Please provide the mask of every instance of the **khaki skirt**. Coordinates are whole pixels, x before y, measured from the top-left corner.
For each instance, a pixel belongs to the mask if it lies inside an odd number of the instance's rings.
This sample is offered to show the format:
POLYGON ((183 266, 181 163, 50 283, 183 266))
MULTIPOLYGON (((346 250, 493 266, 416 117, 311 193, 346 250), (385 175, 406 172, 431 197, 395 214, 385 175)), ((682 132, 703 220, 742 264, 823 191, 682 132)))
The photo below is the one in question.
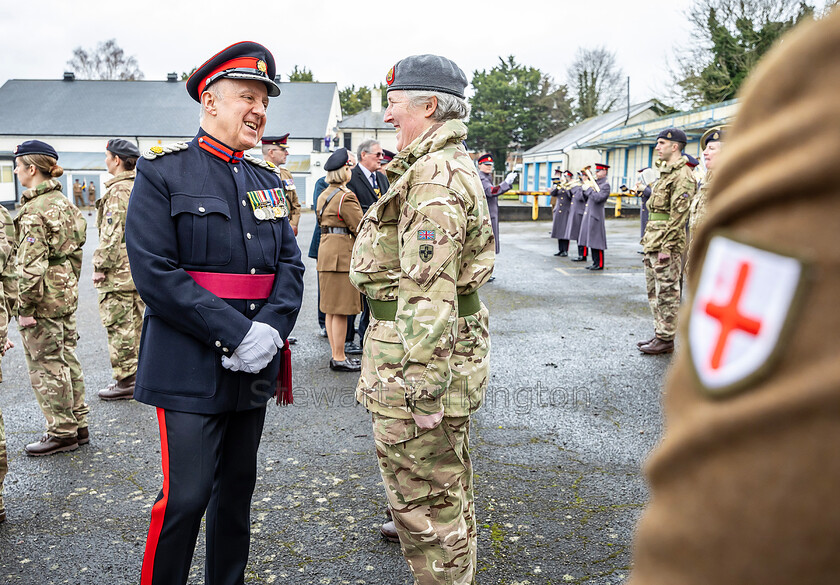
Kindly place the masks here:
POLYGON ((361 296, 359 292, 351 283, 349 279, 349 272, 319 271, 320 310, 325 314, 344 315, 355 315, 361 312, 361 296))

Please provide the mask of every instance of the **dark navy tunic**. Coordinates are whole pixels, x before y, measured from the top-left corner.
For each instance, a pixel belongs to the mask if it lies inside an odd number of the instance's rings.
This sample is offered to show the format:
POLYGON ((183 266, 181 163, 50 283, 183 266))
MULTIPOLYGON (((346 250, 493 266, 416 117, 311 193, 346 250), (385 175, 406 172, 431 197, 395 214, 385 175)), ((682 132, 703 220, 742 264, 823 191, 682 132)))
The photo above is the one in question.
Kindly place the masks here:
POLYGON ((281 178, 269 169, 200 149, 197 140, 208 135, 202 130, 189 144, 187 149, 152 160, 140 158, 127 214, 126 241, 134 284, 147 306, 142 333, 134 399, 165 409, 204 414, 213 414, 262 407, 275 390, 275 380, 279 370, 280 352, 264 370, 255 375, 229 371, 221 366, 221 356, 231 356, 255 320, 273 326, 285 340, 296 322, 302 299, 304 266, 288 218, 261 220, 255 217, 247 192, 281 187, 281 178), (246 274, 275 274, 269 299, 233 300, 220 298, 198 285, 186 271, 246 274))

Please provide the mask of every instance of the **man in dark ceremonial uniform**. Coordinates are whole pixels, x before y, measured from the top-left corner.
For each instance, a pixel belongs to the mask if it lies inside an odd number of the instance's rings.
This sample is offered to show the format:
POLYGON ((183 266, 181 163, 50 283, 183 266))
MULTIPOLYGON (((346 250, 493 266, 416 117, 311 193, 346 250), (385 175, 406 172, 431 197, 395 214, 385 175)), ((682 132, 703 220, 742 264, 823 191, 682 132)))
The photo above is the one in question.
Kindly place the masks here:
POLYGON ((571 178, 572 174, 568 170, 564 175, 561 169, 557 168, 555 172, 551 194, 551 206, 553 214, 551 237, 558 239, 558 245, 559 249, 555 256, 566 257, 568 254, 569 240, 565 238, 566 229, 569 222, 571 203, 571 194, 570 187, 567 181, 571 178))
POLYGON ((258 144, 265 127, 268 98, 278 96, 273 56, 264 46, 246 41, 228 47, 203 64, 187 81, 188 94, 201 104, 201 129, 191 142, 154 147, 140 158, 127 216, 126 242, 135 284, 147 307, 144 321, 134 399, 158 408, 164 486, 153 507, 141 575, 141 585, 186 583, 202 516, 207 512, 205 582, 217 585, 243 584, 250 543, 250 502, 256 479, 256 456, 264 422, 267 400, 275 394, 279 372, 286 387, 290 385, 288 349, 284 342, 295 323, 302 299, 304 268, 289 220, 280 175, 266 162, 242 153, 258 144))

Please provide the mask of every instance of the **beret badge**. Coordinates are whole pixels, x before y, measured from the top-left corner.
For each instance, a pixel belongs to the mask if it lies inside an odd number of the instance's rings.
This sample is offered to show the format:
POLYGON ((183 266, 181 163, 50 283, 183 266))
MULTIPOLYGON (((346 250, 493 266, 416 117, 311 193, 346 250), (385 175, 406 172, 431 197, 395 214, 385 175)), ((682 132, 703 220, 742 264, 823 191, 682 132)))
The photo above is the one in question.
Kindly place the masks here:
POLYGON ((389 71, 386 76, 386 82, 389 87, 394 82, 395 74, 395 66, 393 66, 389 71))
POLYGON ((672 138, 672 133, 670 132, 668 132, 667 137, 668 139, 672 138))

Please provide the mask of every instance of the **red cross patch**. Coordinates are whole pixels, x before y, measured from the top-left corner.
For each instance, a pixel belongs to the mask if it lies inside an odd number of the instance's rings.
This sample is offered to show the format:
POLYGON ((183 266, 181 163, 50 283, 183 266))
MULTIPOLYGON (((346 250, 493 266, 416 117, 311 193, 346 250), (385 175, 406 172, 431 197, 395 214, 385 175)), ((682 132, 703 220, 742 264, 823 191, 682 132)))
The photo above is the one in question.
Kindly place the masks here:
POLYGON ((749 385, 768 370, 779 347, 782 334, 794 308, 794 302, 802 281, 803 265, 798 259, 750 246, 722 236, 715 236, 710 242, 701 272, 699 283, 692 302, 688 331, 689 351, 692 364, 701 385, 712 395, 723 396, 749 385))

